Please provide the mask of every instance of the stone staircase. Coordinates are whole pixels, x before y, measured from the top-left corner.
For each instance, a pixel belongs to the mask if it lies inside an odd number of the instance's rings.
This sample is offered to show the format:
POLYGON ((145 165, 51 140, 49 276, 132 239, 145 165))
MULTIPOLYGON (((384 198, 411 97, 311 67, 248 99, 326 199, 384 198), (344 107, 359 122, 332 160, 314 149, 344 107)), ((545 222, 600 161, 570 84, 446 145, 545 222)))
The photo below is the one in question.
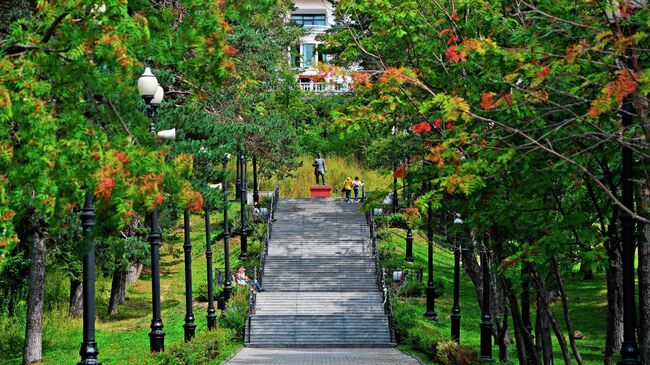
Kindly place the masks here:
POLYGON ((383 296, 376 283, 377 279, 370 246, 369 229, 363 214, 357 210, 358 206, 336 199, 282 199, 278 205, 266 262, 263 283, 266 291, 257 293, 255 311, 250 320, 246 345, 251 347, 392 347, 388 318, 384 311, 383 296))

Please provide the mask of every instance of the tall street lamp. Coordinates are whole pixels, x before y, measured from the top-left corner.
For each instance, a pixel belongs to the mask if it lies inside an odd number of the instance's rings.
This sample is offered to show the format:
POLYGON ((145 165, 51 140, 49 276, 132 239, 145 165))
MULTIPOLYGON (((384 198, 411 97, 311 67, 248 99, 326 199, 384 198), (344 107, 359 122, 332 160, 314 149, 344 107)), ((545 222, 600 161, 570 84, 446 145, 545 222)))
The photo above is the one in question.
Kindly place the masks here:
POLYGON ((195 330, 196 326, 193 312, 192 291, 191 245, 190 232, 190 213, 188 209, 184 211, 184 246, 185 272, 185 289, 186 309, 185 322, 183 326, 184 330, 184 340, 187 342, 191 340, 195 335, 195 330))
POLYGON ((241 193, 242 171, 242 167, 241 160, 242 154, 241 149, 239 149, 237 155, 236 160, 237 158, 236 169, 236 173, 235 194, 235 200, 240 200, 241 198, 241 193))
MULTIPOLYGON (((164 351, 164 341, 165 333, 163 329, 163 323, 161 315, 160 288, 160 257, 159 250, 161 242, 161 237, 158 225, 158 209, 154 208, 151 214, 151 231, 149 237, 151 248, 152 286, 152 317, 150 337, 150 352, 159 352, 164 351)), ((156 111, 163 99, 164 93, 157 80, 148 66, 142 75, 138 80, 138 87, 140 95, 146 103, 148 114, 151 120, 150 127, 150 132, 155 135, 156 127, 156 111)))
POLYGON ((208 207, 206 205, 205 212, 205 223, 206 245, 207 276, 208 288, 208 294, 207 323, 208 329, 211 330, 216 327, 216 320, 217 318, 214 306, 213 275, 213 266, 212 257, 213 257, 210 220, 210 212, 208 207))
POLYGON ((392 211, 393 213, 397 213, 399 209, 399 205, 397 191, 397 178, 395 174, 397 170, 397 161, 393 159, 393 188, 392 207, 392 211))
MULTIPOLYGON (((435 292, 433 268, 433 213, 432 202, 430 199, 427 209, 427 232, 428 254, 428 278, 426 292, 426 311, 424 315, 435 320, 439 319, 435 309, 435 292)), ((427 180, 426 189, 430 191, 430 184, 427 180)))
MULTIPOLYGON (((623 293, 623 327, 624 337, 620 352, 621 358, 617 364, 622 365, 640 365, 638 346, 636 340, 636 315, 634 262, 636 245, 635 234, 635 221, 627 212, 621 212, 620 217, 622 229, 623 293)), ((633 180, 633 151, 628 145, 622 144, 622 203, 630 211, 634 211, 633 180)), ((634 35, 634 30, 633 26, 619 24, 625 17, 646 6, 646 0, 628 0, 606 13, 609 22, 612 27, 621 29, 624 37, 628 38, 634 35)), ((624 133, 633 125, 633 116, 637 114, 630 95, 624 98, 620 111, 624 133)), ((629 70, 637 70, 638 55, 632 47, 626 46, 625 51, 624 63, 629 70)))
POLYGON ((247 252, 247 235, 246 212, 247 197, 246 178, 247 180, 246 171, 247 158, 246 154, 245 149, 242 148, 240 158, 241 165, 240 196, 240 205, 241 223, 240 246, 241 250, 239 256, 240 260, 246 259, 248 257, 247 252))
POLYGON ((93 235, 93 231, 96 221, 96 216, 93 204, 93 197, 92 192, 87 191, 85 197, 85 202, 81 217, 83 230, 83 234, 87 247, 87 251, 83 259, 83 340, 80 351, 81 361, 76 365, 102 365, 97 359, 99 353, 95 339, 95 241, 93 235))
POLYGON ((491 282, 489 268, 488 255, 486 247, 484 245, 481 255, 482 278, 483 296, 482 314, 480 326, 480 359, 483 361, 492 361, 492 331, 493 327, 490 312, 490 298, 491 282))
POLYGON ((454 266, 453 299, 453 305, 450 317, 451 321, 451 339, 456 342, 459 342, 460 338, 460 332, 461 312, 459 302, 459 285, 460 265, 461 243, 458 239, 463 231, 461 215, 457 212, 454 221, 454 226, 457 227, 455 234, 454 247, 454 266))
POLYGON ((223 293, 224 308, 232 292, 232 288, 230 274, 230 260, 229 256, 230 244, 230 236, 228 220, 228 210, 229 206, 228 193, 227 168, 227 164, 231 154, 227 154, 223 159, 222 164, 223 179, 224 219, 223 226, 224 224, 224 255, 225 279, 223 293))
POLYGON ((258 178, 257 163, 257 159, 256 154, 253 154, 252 160, 253 168, 253 198, 254 206, 257 207, 259 206, 259 193, 258 178))

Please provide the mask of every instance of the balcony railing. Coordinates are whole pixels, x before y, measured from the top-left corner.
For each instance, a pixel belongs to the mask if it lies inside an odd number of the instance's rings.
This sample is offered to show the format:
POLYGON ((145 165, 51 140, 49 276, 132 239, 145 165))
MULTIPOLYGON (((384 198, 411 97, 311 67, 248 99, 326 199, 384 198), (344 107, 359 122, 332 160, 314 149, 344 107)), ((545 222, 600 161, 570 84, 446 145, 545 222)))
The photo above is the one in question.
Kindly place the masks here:
POLYGON ((301 82, 299 83, 301 90, 308 92, 321 93, 346 93, 351 91, 349 84, 343 83, 336 83, 314 82, 301 82))

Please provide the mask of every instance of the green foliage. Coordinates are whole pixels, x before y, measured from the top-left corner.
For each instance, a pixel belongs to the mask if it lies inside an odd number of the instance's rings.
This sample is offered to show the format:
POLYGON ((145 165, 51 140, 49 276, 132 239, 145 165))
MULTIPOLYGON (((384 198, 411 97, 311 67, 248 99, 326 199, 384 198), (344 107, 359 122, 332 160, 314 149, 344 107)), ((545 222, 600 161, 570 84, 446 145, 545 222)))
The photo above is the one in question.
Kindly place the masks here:
POLYGON ((168 365, 206 364, 212 361, 224 352, 230 346, 235 334, 233 330, 226 328, 218 328, 213 330, 197 334, 190 342, 177 341, 172 343, 166 351, 161 353, 155 354, 156 363, 168 365))
POLYGON ((474 349, 470 347, 450 340, 438 341, 432 344, 432 350, 435 355, 435 359, 442 364, 449 365, 473 365, 480 364, 479 353, 474 349))
POLYGON ((249 292, 246 287, 236 287, 232 295, 226 305, 226 309, 222 313, 222 315, 219 319, 219 326, 225 328, 233 330, 238 339, 243 339, 246 321, 248 315, 249 305, 249 292))
POLYGON ((408 228, 402 213, 389 213, 391 214, 386 214, 374 217, 379 227, 384 228, 400 228, 404 229, 408 228))

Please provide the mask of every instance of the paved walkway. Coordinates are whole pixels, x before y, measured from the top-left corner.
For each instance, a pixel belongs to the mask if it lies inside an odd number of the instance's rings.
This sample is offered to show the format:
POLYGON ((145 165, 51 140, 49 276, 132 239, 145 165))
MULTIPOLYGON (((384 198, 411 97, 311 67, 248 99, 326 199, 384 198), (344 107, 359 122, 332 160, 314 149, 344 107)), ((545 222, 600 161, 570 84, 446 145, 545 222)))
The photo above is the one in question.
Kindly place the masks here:
POLYGON ((245 348, 232 359, 225 364, 228 365, 331 365, 355 365, 359 364, 376 365, 417 365, 421 364, 417 359, 405 354, 394 348, 346 348, 342 349, 332 348, 321 349, 311 348, 302 349, 298 348, 245 348))

